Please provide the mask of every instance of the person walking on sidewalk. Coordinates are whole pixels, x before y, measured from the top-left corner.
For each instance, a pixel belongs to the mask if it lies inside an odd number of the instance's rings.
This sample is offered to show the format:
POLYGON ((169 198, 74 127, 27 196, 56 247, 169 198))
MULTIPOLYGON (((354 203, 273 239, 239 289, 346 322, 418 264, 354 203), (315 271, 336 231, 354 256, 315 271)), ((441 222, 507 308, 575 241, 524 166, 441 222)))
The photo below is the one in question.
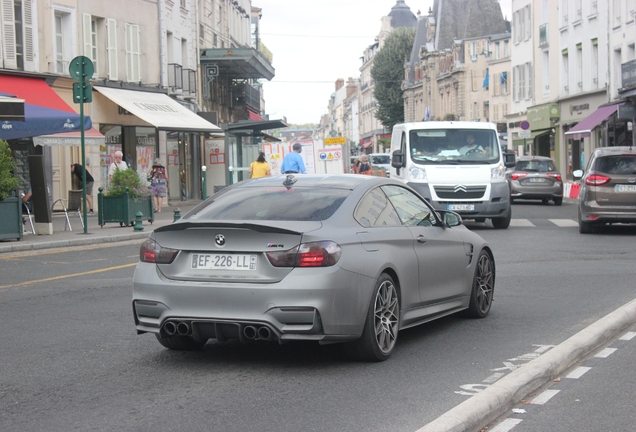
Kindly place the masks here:
POLYGON ((266 160, 264 152, 259 152, 258 158, 253 162, 251 163, 248 171, 250 175, 250 178, 258 178, 272 175, 269 165, 266 160))
POLYGON ((168 180, 166 170, 160 158, 156 158, 153 165, 148 174, 151 179, 151 187, 153 195, 155 212, 162 212, 163 199, 167 194, 168 180))
POLYGON ((123 170, 128 169, 128 166, 126 162, 122 160, 123 158, 123 153, 120 151, 116 151, 114 155, 114 161, 109 167, 108 173, 109 177, 109 180, 112 180, 112 178, 116 170, 123 170))
POLYGON ((92 194, 93 187, 94 183, 94 179, 88 170, 87 170, 80 164, 71 164, 71 172, 79 179, 81 186, 83 181, 83 176, 84 170, 86 173, 86 200, 89 208, 88 215, 94 215, 93 207, 92 194))
POLYGON ((303 159, 300 155, 302 151, 302 145, 299 143, 294 143, 292 147, 293 151, 285 155, 281 168, 281 173, 286 174, 290 174, 299 173, 306 174, 306 170, 303 159))

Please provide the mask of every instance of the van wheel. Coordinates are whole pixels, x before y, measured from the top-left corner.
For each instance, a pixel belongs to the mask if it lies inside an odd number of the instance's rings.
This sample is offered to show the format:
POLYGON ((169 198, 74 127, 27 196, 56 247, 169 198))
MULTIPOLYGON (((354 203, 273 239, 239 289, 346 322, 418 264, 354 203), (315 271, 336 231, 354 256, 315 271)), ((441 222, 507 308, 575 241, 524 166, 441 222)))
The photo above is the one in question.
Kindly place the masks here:
POLYGON ((494 228, 497 229, 505 229, 509 227, 511 220, 511 208, 509 207, 507 215, 503 217, 497 218, 492 218, 491 220, 494 228))

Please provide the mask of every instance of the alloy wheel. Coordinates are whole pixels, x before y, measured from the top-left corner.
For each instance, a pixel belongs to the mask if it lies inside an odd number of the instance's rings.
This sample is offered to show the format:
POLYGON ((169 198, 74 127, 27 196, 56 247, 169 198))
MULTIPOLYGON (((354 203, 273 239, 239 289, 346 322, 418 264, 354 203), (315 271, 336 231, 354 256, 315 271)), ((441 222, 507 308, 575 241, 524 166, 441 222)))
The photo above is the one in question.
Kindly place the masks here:
POLYGON ((375 300, 374 307, 374 321, 375 335, 378 348, 385 354, 390 353, 395 345, 398 331, 398 322, 399 304, 397 292, 394 285, 391 281, 384 281, 378 289, 375 300))

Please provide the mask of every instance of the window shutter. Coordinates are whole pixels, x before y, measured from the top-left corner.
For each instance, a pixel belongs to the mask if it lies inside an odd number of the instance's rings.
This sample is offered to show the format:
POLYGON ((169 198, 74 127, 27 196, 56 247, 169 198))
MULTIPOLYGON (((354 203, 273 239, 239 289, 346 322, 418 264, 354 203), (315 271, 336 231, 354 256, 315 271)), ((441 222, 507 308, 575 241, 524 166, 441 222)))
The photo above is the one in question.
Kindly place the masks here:
POLYGON ((34 38, 33 15, 33 9, 36 3, 31 0, 23 0, 22 10, 24 14, 22 18, 24 30, 24 67, 26 71, 35 71, 36 69, 35 61, 34 38))
POLYGON ((2 48, 4 55, 4 61, 3 68, 17 69, 16 51, 15 42, 14 5, 13 0, 2 0, 2 48))
POLYGON ((140 63, 140 31, 138 25, 134 25, 131 29, 132 43, 132 61, 133 69, 132 67, 133 75, 133 82, 141 82, 140 63))
POLYGON ((118 80, 117 50, 117 23, 115 19, 107 19, 107 41, 108 63, 108 80, 118 80))
POLYGON ((90 14, 83 13, 82 18, 82 23, 83 29, 82 27, 83 43, 83 55, 93 60, 92 55, 92 29, 91 20, 92 18, 90 14))

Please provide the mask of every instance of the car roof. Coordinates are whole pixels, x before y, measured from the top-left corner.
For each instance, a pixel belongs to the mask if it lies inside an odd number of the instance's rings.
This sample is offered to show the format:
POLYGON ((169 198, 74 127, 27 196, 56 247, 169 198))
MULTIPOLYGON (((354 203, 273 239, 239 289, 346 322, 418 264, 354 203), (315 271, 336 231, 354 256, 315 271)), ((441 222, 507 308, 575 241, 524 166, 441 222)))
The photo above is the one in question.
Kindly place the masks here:
POLYGON ((523 161, 540 160, 549 160, 554 161, 552 158, 544 156, 533 156, 523 155, 525 156, 520 156, 515 160, 519 161, 523 161))
POLYGON ((613 146, 609 147, 602 147, 595 149, 595 154, 599 156, 609 155, 624 154, 631 154, 636 155, 636 146, 613 146))
POLYGON ((401 183, 384 177, 353 174, 301 174, 295 175, 291 174, 283 175, 270 176, 247 180, 234 185, 237 187, 281 187, 288 176, 296 180, 292 187, 323 187, 347 189, 352 189, 361 184, 368 182, 380 184, 390 183, 391 184, 401 184, 401 183))

